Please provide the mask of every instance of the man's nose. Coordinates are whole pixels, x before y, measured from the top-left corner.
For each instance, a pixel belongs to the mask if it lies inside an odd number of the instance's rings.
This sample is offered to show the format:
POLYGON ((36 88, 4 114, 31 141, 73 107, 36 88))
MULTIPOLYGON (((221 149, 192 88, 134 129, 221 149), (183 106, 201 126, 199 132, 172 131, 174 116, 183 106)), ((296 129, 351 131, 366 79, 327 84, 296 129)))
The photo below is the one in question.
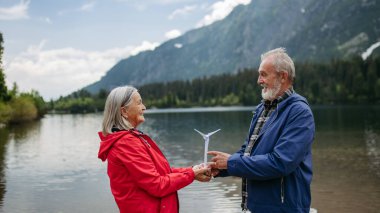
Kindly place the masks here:
POLYGON ((262 84, 263 83, 263 79, 259 76, 257 80, 258 85, 259 84, 262 84))

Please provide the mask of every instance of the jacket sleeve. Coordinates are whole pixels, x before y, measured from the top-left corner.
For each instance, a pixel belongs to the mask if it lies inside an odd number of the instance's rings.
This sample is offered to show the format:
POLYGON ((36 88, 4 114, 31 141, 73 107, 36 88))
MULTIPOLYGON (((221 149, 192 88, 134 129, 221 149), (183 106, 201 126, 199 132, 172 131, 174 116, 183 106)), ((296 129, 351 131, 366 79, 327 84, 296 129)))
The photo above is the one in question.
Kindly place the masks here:
MULTIPOLYGON (((248 178, 249 179, 266 180, 288 175, 296 169, 304 159, 307 154, 311 151, 311 144, 313 140, 315 131, 313 115, 312 114, 308 107, 304 107, 301 105, 296 105, 296 106, 289 115, 287 122, 272 152, 264 154, 249 156, 245 156, 241 151, 234 154, 228 159, 228 171, 230 175, 248 178)), ((265 143, 265 137, 263 137, 260 143, 265 143)))
POLYGON ((186 173, 190 171, 193 172, 192 169, 192 167, 181 168, 173 167, 171 169, 173 174, 174 173, 186 173))
MULTIPOLYGON (((233 176, 233 174, 230 174, 228 169, 223 169, 219 170, 218 176, 217 174, 215 177, 224 177, 233 176)), ((240 155, 244 155, 245 148, 247 144, 247 139, 244 144, 241 146, 240 150, 235 153, 235 154, 240 155)))
POLYGON ((185 169, 179 173, 171 173, 163 175, 160 175, 156 168, 155 163, 152 159, 148 152, 149 148, 141 143, 139 139, 134 139, 124 143, 119 143, 118 148, 118 156, 119 158, 125 166, 129 174, 139 187, 143 189, 147 192, 153 196, 158 197, 163 197, 167 195, 177 191, 193 182, 194 178, 194 173, 191 168, 185 169))

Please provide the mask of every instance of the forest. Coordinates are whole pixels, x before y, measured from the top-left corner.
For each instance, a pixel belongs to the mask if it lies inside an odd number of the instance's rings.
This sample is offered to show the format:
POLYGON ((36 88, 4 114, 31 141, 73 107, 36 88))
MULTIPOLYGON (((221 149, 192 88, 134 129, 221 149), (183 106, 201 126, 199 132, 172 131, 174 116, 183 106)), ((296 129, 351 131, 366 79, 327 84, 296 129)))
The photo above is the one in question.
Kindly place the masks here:
MULTIPOLYGON (((296 63, 296 77, 294 88, 296 92, 306 97, 311 105, 365 104, 380 104, 380 57, 369 57, 364 62, 360 56, 343 59, 333 59, 328 63, 323 64, 310 62, 296 63)), ((137 87, 147 108, 166 108, 208 106, 252 106, 257 104, 261 100, 260 87, 257 83, 258 73, 256 69, 242 69, 233 74, 225 74, 216 76, 197 78, 190 81, 179 81, 160 83, 155 83, 144 85, 137 87)), ((105 100, 109 91, 101 90, 96 94, 92 94, 84 90, 80 90, 65 97, 61 97, 55 101, 50 101, 48 107, 52 112, 61 113, 76 113, 95 112, 102 111, 104 106, 105 100)))

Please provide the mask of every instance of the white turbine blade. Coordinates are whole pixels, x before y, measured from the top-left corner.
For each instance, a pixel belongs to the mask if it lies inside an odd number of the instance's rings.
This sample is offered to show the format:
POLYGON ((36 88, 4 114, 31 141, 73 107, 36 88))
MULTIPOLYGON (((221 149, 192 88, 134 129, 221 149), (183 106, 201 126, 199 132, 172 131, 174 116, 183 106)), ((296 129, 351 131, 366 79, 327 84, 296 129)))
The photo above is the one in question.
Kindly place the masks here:
POLYGON ((197 129, 193 129, 196 131, 204 137, 206 137, 206 135, 198 130, 197 129))
POLYGON ((222 129, 218 129, 218 130, 211 132, 207 134, 208 137, 212 135, 221 130, 222 129))

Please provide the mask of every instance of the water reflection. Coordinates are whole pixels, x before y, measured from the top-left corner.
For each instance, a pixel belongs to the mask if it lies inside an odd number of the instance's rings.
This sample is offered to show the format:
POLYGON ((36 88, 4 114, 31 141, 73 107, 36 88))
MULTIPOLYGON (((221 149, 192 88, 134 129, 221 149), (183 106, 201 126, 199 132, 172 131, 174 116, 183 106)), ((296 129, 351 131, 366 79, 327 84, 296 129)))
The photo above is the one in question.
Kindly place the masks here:
POLYGON ((371 145, 369 148, 377 151, 368 152, 368 138, 372 138, 380 133, 379 123, 380 109, 377 107, 337 107, 331 108, 322 107, 313 109, 316 118, 317 132, 313 148, 314 174, 312 185, 312 205, 317 208, 319 212, 378 212, 380 208, 380 177, 371 167, 372 162, 379 162, 378 159, 371 160, 371 153, 379 153, 379 147, 371 145), (368 127, 375 127, 368 132, 368 127))
POLYGON ((8 142, 9 133, 8 129, 4 128, 0 128, 0 206, 3 206, 3 201, 4 195, 6 191, 6 186, 5 169, 6 165, 5 160, 6 146, 7 140, 8 142))
POLYGON ((201 183, 197 182, 184 189, 180 190, 179 194, 180 198, 181 212, 189 213, 196 212, 217 212, 230 213, 241 212, 240 207, 241 198, 239 193, 240 189, 238 186, 241 182, 240 178, 227 178, 223 181, 216 181, 209 183, 201 183))
POLYGON ((380 139, 379 134, 376 133, 372 128, 368 128, 365 132, 365 138, 367 149, 367 154, 369 158, 369 166, 372 171, 379 177, 380 177, 380 139))
POLYGON ((96 132, 99 128, 99 117, 92 115, 49 115, 41 121, 18 126, 14 126, 9 129, 9 136, 6 143, 5 173, 6 189, 2 211, 7 212, 103 212, 116 210, 111 196, 92 196, 98 194, 104 194, 103 190, 99 190, 98 185, 107 188, 106 176, 103 172, 106 166, 99 163, 96 158, 97 154, 96 137, 96 132), (106 202, 101 206, 93 206, 97 202, 106 202))

